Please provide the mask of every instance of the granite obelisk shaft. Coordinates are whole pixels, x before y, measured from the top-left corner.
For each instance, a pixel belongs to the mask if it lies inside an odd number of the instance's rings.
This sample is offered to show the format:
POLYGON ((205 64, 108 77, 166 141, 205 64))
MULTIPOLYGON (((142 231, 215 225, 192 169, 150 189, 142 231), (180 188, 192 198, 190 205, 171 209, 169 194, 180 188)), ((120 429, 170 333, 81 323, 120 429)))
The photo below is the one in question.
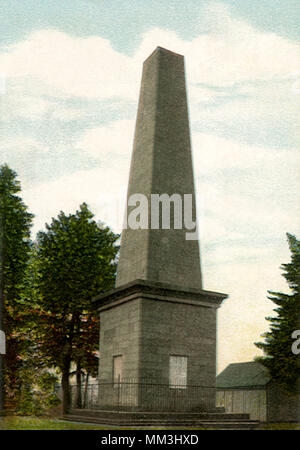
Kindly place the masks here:
POLYGON ((184 201, 184 194, 193 194, 193 219, 196 219, 194 179, 192 160, 184 64, 183 56, 158 47, 147 59, 144 63, 132 158, 128 191, 128 198, 134 194, 142 194, 147 197, 149 206, 149 229, 132 230, 128 228, 123 231, 116 286, 121 286, 136 279, 161 282, 200 290, 202 286, 198 240, 187 240, 183 219, 183 229, 177 229, 168 229, 151 229, 150 194, 168 195, 179 194, 184 201))

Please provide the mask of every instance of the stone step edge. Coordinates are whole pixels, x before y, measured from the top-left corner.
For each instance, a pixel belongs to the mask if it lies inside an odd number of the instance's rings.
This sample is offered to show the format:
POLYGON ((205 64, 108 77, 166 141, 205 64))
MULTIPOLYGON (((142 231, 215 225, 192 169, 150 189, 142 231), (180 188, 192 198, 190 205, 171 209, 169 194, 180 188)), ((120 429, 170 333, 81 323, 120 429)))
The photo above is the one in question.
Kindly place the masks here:
POLYGON ((161 429, 161 427, 165 427, 167 429, 171 429, 176 428, 181 429, 182 427, 187 428, 196 428, 200 427, 206 429, 212 428, 213 429, 221 429, 252 430, 258 428, 259 423, 235 422, 229 422, 225 423, 221 422, 200 422, 194 423, 188 422, 184 423, 177 423, 171 422, 155 424, 150 422, 144 423, 137 423, 135 422, 131 423, 127 422, 123 423, 119 423, 108 421, 90 421, 85 419, 87 418, 79 419, 66 418, 62 420, 71 422, 75 422, 86 423, 90 425, 111 426, 131 428, 138 429, 146 427, 150 428, 160 427, 157 429, 161 429))
POLYGON ((121 416, 134 416, 138 417, 157 416, 164 416, 168 417, 176 416, 193 417, 197 418, 203 416, 215 418, 215 417, 222 418, 220 417, 229 418, 234 418, 238 419, 249 418, 249 413, 241 413, 207 412, 203 412, 175 411, 166 412, 158 411, 154 412, 150 411, 139 411, 141 412, 133 411, 119 411, 109 410, 87 409, 75 409, 70 410, 69 414, 73 414, 74 415, 79 414, 95 416, 105 415, 108 416, 108 415, 120 417, 121 416))
MULTIPOLYGON (((176 420, 161 420, 155 419, 146 421, 142 420, 138 421, 136 420, 130 421, 122 420, 118 420, 118 424, 130 425, 134 425, 138 424, 143 425, 143 422, 152 424, 156 425, 161 424, 161 425, 170 424, 176 424, 180 425, 185 424, 202 424, 209 425, 207 424, 218 425, 245 425, 252 426, 259 425, 260 422, 255 420, 227 420, 229 421, 223 420, 218 421, 212 420, 176 420)), ((99 423, 112 424, 112 421, 109 419, 84 416, 65 415, 60 418, 61 420, 78 421, 99 423)))

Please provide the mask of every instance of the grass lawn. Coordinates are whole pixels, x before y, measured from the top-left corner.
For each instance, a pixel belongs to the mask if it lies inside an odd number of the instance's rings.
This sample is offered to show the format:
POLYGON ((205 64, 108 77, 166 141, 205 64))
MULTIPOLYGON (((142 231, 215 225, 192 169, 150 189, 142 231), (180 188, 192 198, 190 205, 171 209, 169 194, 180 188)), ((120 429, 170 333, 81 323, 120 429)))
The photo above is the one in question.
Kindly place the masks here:
MULTIPOLYGON (((121 430, 135 430, 136 428, 112 426, 108 425, 103 425, 79 423, 64 421, 57 419, 53 419, 34 417, 12 416, 8 417, 0 417, 0 430, 121 430)), ((150 427, 138 429, 148 429, 163 430, 169 428, 150 427)), ((196 428, 200 430, 204 428, 196 428)))
POLYGON ((300 430, 300 423, 276 423, 274 424, 261 425, 261 429, 266 430, 300 430))
MULTIPOLYGON (((135 428, 124 428, 108 426, 94 425, 79 423, 74 423, 57 419, 53 419, 33 417, 12 416, 10 417, 0 417, 0 430, 97 430, 130 429, 137 429, 135 428)), ((296 430, 300 430, 300 424, 286 424, 282 423, 278 424, 261 425, 260 429, 265 430, 276 430, 281 429, 296 430)), ((162 430, 168 428, 158 428, 154 428, 162 430)), ((153 427, 143 429, 154 429, 153 427)), ((196 428, 199 430, 202 428, 196 428)))
POLYGON ((114 428, 106 426, 84 424, 80 423, 73 423, 56 419, 52 419, 32 417, 13 416, 9 417, 0 417, 0 430, 91 430, 103 430, 114 429, 114 428))

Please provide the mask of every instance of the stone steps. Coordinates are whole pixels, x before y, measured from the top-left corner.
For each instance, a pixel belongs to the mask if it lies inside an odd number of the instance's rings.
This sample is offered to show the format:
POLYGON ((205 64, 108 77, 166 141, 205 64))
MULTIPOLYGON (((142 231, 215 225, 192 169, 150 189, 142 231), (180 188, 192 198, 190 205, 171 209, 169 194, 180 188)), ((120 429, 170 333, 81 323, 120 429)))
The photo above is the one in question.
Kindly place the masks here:
POLYGON ((151 418, 160 420, 172 418, 181 418, 183 417, 190 420, 194 419, 211 420, 215 419, 220 420, 220 419, 229 420, 249 420, 249 414, 243 413, 236 413, 214 412, 163 412, 159 411, 155 412, 151 412, 143 411, 139 412, 133 411, 116 411, 110 410, 88 409, 71 409, 69 414, 76 415, 80 415, 96 417, 115 418, 126 418, 126 419, 130 418, 131 420, 135 418, 139 420, 142 418, 147 419, 151 418))
POLYGON ((89 410, 81 410, 71 410, 69 414, 63 416, 62 419, 65 420, 89 423, 125 427, 186 427, 195 427, 219 429, 254 429, 259 425, 259 421, 250 420, 248 414, 235 414, 213 413, 143 413, 120 412, 89 410))

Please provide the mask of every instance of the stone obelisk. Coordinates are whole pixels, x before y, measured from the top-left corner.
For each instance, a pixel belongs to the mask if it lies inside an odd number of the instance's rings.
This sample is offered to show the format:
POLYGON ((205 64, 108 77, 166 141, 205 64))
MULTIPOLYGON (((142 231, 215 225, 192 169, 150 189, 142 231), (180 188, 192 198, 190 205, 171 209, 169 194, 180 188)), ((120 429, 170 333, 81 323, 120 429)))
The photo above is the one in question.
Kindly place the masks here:
POLYGON ((121 248, 115 289, 96 298, 95 302, 100 314, 100 360, 99 371, 100 391, 99 406, 112 407, 121 399, 116 400, 116 388, 108 389, 109 383, 115 386, 118 381, 135 382, 123 405, 143 410, 153 410, 158 408, 157 397, 163 398, 160 408, 171 409, 179 395, 184 409, 204 408, 211 411, 215 406, 216 347, 216 310, 227 295, 203 290, 200 263, 198 239, 187 239, 187 233, 192 231, 182 219, 182 228, 175 226, 175 205, 170 201, 171 219, 170 229, 164 227, 159 217, 159 227, 151 227, 151 200, 153 196, 167 194, 170 198, 175 194, 183 200, 182 216, 184 213, 185 194, 192 198, 193 221, 196 217, 194 181, 183 56, 158 47, 144 63, 128 190, 127 219, 134 208, 129 202, 137 193, 147 200, 149 218, 148 227, 126 227, 122 234, 121 248))
MULTIPOLYGON (((171 52, 161 48, 157 48, 144 63, 131 166, 128 193, 128 198, 134 194, 140 193, 146 196, 150 207, 151 203, 150 194, 168 194, 171 198, 172 194, 179 194, 183 200, 185 194, 191 194, 194 201, 195 195, 187 101, 183 56, 171 52)), ((202 289, 198 240, 186 240, 186 234, 187 230, 183 225, 182 229, 160 229, 133 230, 129 228, 123 231, 116 286, 120 286, 135 279, 151 280, 169 283, 183 287, 202 289)), ((195 202, 192 208, 195 214, 195 202)), ((149 218, 151 212, 149 207, 149 218)))

